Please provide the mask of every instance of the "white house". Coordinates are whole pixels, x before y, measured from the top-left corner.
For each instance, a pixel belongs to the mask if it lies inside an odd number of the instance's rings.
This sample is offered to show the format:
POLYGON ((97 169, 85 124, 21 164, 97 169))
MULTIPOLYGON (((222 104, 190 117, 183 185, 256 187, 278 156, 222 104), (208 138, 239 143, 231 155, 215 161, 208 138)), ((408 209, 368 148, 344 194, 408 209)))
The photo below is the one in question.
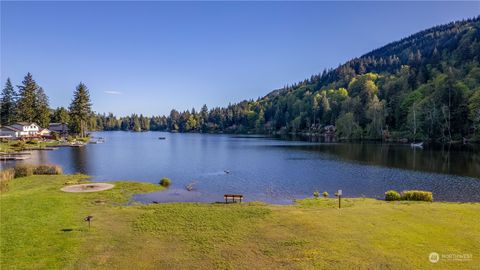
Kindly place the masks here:
POLYGON ((36 136, 40 135, 39 132, 40 129, 38 125, 34 123, 21 122, 17 122, 9 126, 4 126, 0 128, 0 136, 5 137, 11 137, 15 138, 24 137, 36 136))

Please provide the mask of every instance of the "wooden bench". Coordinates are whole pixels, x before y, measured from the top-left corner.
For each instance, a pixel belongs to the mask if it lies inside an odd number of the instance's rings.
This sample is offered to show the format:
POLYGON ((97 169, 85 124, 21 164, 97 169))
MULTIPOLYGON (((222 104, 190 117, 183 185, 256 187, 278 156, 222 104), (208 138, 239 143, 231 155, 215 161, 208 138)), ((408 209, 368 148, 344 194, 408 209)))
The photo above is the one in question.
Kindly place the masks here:
POLYGON ((226 194, 224 195, 225 203, 229 203, 229 198, 233 204, 234 203, 236 202, 236 199, 239 199, 240 204, 241 203, 243 198, 243 195, 235 194, 226 194))

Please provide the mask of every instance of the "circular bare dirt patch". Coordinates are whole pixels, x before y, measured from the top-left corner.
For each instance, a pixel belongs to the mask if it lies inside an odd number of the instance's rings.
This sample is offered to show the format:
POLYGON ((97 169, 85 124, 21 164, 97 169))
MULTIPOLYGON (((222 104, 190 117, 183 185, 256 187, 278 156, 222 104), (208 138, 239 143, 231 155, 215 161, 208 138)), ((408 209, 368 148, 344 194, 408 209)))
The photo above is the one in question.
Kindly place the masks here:
POLYGON ((72 192, 76 193, 81 192, 94 192, 106 190, 113 188, 114 186, 113 184, 103 183, 89 183, 85 184, 81 184, 65 186, 66 187, 61 188, 62 191, 67 192, 72 192))

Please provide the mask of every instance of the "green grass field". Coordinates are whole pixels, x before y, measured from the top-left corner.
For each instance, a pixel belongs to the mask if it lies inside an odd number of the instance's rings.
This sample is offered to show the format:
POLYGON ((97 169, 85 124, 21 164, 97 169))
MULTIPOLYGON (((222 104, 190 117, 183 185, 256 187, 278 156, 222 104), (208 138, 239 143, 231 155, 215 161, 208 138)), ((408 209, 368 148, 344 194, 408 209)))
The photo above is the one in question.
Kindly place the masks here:
POLYGON ((337 209, 335 199, 307 199, 299 201, 296 205, 284 206, 259 203, 228 204, 204 204, 182 203, 141 205, 130 202, 131 194, 148 192, 162 189, 157 185, 141 183, 115 182, 115 189, 94 193, 65 193, 58 190, 66 183, 86 181, 86 176, 78 175, 34 176, 12 180, 9 191, 1 195, 1 269, 477 269, 480 264, 480 203, 468 203, 385 202, 371 199, 345 199, 341 210, 337 209), (471 254, 471 260, 461 261, 442 258, 435 265, 427 259, 432 251, 441 255, 471 254), (91 230, 83 219, 87 215, 93 215, 91 230))
POLYGON ((31 149, 32 148, 36 148, 53 147, 57 146, 59 143, 59 141, 50 141, 46 142, 42 141, 34 140, 24 144, 21 147, 17 146, 18 142, 19 141, 10 140, 5 142, 0 142, 0 152, 13 152, 31 149))

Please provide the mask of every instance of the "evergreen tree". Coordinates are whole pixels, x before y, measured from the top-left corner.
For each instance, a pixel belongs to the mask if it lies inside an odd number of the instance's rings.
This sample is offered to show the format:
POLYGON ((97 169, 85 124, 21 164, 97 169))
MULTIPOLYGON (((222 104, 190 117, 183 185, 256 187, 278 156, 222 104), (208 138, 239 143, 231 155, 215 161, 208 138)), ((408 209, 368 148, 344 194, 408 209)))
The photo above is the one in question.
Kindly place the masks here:
POLYGON ((63 107, 58 107, 54 112, 52 118, 52 122, 59 123, 69 123, 70 117, 68 110, 63 107))
POLYGON ((16 92, 15 91, 10 80, 10 78, 7 78, 7 80, 4 89, 2 90, 0 102, 0 124, 2 125, 6 125, 10 124, 15 121, 16 92))
POLYGON ((22 85, 18 86, 19 90, 19 99, 16 106, 17 112, 17 120, 21 121, 30 122, 34 122, 37 116, 36 109, 35 109, 37 90, 38 87, 31 74, 32 73, 27 73, 22 82, 22 85))
POLYGON ((76 89, 74 93, 74 97, 71 103, 69 108, 70 114, 70 130, 74 133, 79 135, 82 137, 86 136, 87 129, 87 125, 90 119, 91 111, 91 105, 89 93, 88 89, 84 83, 80 82, 76 89))
POLYGON ((50 120, 50 111, 49 107, 48 98, 44 91, 42 87, 38 87, 37 90, 35 97, 35 115, 34 122, 35 122, 41 127, 47 128, 49 124, 50 120))

